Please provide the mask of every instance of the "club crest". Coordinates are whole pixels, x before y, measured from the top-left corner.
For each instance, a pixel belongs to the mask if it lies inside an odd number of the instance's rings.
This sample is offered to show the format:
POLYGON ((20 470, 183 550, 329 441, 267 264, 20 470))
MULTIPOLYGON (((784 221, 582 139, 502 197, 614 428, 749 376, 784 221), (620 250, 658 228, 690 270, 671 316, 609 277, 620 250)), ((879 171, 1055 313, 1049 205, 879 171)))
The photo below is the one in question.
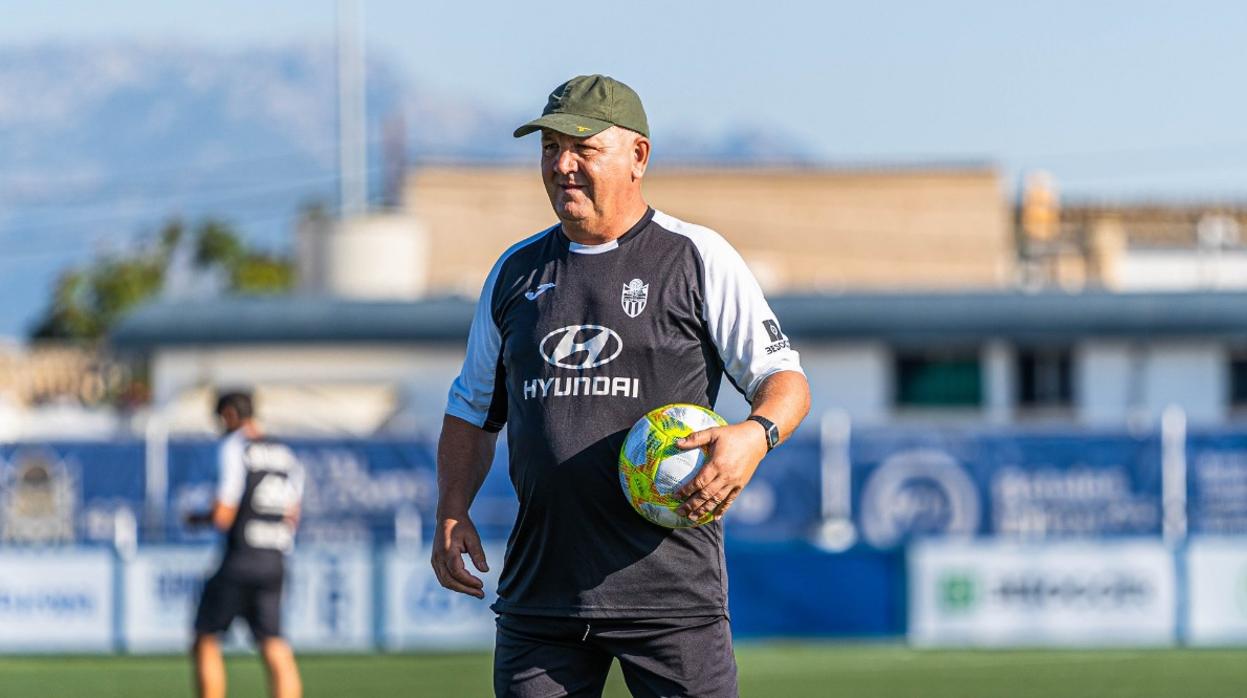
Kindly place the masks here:
POLYGON ((644 283, 639 279, 634 279, 628 283, 623 285, 621 301, 624 312, 631 318, 637 317, 646 308, 649 285, 644 283))

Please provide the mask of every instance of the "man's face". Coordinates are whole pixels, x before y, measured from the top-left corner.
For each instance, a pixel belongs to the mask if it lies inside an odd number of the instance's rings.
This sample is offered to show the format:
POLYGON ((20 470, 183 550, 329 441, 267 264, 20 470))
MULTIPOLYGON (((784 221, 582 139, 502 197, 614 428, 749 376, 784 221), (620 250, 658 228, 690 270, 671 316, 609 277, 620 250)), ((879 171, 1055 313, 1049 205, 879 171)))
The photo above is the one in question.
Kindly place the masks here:
POLYGON ((237 412, 233 407, 227 405, 217 414, 218 418, 218 423, 223 434, 229 434, 236 430, 243 424, 237 412))
POLYGON ((613 215, 630 190, 636 187, 644 169, 644 155, 638 155, 637 140, 644 139, 640 135, 618 127, 612 127, 589 138, 578 138, 549 130, 543 130, 541 163, 544 182, 552 205, 560 221, 589 222, 613 215))

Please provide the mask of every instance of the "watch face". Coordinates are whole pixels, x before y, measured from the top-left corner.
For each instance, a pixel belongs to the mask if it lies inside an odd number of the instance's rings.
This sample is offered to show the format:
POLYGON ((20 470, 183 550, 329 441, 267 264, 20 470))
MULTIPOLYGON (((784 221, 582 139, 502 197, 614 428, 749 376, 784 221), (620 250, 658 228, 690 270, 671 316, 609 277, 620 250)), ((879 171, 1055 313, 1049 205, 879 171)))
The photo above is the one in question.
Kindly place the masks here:
POLYGON ((770 448, 774 448, 777 444, 779 440, 779 431, 776 425, 772 424, 767 430, 767 440, 770 448))
POLYGON ((769 420, 759 416, 753 415, 748 418, 757 422, 764 427, 768 451, 776 446, 779 441, 779 427, 769 420))

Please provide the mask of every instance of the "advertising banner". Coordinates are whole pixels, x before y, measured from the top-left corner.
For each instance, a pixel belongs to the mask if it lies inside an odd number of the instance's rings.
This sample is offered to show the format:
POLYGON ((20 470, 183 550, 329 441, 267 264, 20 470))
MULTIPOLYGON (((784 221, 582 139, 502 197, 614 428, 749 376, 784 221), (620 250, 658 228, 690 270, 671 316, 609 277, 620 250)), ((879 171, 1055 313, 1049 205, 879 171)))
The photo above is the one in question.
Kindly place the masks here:
POLYGON ((431 568, 426 551, 389 549, 384 555, 384 593, 383 642, 386 650, 404 649, 456 650, 493 648, 496 615, 488 608, 496 598, 498 576, 502 567, 505 544, 499 543, 485 543, 485 553, 491 571, 482 575, 468 563, 470 571, 484 581, 485 600, 481 600, 445 589, 438 582, 431 568))
POLYGON ((343 547, 297 548, 288 569, 283 620, 285 631, 295 649, 342 650, 368 650, 373 646, 373 574, 371 552, 369 548, 343 547))
POLYGON ((1195 645, 1223 645, 1247 643, 1247 541, 1224 538, 1195 538, 1188 543, 1186 563, 1188 603, 1187 643, 1195 645))
POLYGON ((1192 534, 1226 535, 1247 533, 1247 434, 1227 433, 1192 433, 1187 438, 1188 527, 1192 534))
POLYGON ((888 429, 862 429, 854 432, 850 453, 852 465, 853 509, 863 542, 885 550, 925 536, 994 534, 1031 540, 1102 536, 1125 537, 1161 534, 1161 488, 1160 439, 1154 435, 1026 432, 997 429, 982 432, 947 429, 888 429))
POLYGON ((211 547, 142 547, 123 567, 123 643, 128 652, 179 652, 188 649, 192 636, 192 623, 203 583, 217 563, 217 552, 211 547))
POLYGON ((1176 588, 1173 555, 1162 543, 1150 541, 1082 542, 1019 544, 992 542, 926 541, 913 546, 909 553, 910 641, 920 645, 1020 646, 1162 645, 1174 642, 1176 627, 1176 588))
POLYGON ((108 550, 80 550, 14 551, 0 552, 0 651, 109 651, 113 646, 114 602, 114 567, 112 554, 108 550))

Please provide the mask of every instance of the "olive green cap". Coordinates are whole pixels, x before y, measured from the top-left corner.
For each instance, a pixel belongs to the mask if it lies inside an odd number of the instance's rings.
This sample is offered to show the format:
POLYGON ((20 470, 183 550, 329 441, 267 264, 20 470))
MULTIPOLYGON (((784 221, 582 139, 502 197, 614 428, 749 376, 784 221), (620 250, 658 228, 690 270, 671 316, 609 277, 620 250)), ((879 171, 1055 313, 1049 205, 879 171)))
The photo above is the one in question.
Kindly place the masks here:
POLYGON ((597 134, 613 125, 634 131, 648 137, 648 125, 646 115, 639 96, 627 85, 607 76, 595 74, 575 77, 558 86, 550 95, 541 116, 517 128, 513 135, 518 138, 543 129, 550 129, 567 135, 586 138, 597 134))

